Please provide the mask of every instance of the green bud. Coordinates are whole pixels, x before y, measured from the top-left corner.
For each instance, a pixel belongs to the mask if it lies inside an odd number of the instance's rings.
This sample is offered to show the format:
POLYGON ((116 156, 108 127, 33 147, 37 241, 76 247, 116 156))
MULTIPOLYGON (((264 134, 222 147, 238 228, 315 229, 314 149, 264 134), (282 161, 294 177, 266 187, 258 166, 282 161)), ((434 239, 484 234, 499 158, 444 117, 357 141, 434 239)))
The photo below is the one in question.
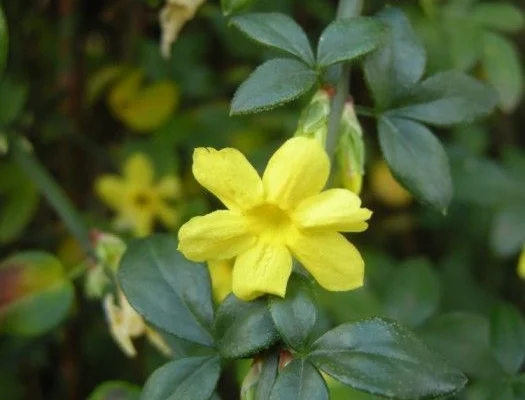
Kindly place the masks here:
POLYGON ((319 90, 313 97, 310 103, 303 110, 300 115, 296 132, 294 136, 302 136, 310 138, 316 138, 324 148, 328 129, 328 119, 330 111, 330 95, 324 90, 319 90))
POLYGON ((339 141, 337 149, 336 158, 340 171, 339 170, 341 185, 357 194, 361 193, 362 179, 364 174, 365 148, 362 135, 362 129, 358 120, 351 102, 346 102, 342 115, 339 141))
POLYGON ((252 4, 254 0, 221 0, 221 3, 222 11, 225 16, 229 16, 231 15, 239 12, 246 8, 252 4))
POLYGON ((256 358, 253 363, 243 381, 241 388, 241 400, 254 400, 256 395, 257 388, 262 370, 262 360, 256 358))

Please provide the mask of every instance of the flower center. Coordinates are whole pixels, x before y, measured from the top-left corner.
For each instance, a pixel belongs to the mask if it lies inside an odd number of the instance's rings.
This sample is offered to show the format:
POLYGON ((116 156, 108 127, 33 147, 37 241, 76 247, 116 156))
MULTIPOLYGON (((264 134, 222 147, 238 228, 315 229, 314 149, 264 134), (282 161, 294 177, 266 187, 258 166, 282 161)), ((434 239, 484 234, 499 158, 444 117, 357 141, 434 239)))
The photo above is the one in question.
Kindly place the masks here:
POLYGON ((152 202, 152 198, 151 197, 148 193, 142 192, 137 192, 133 197, 133 204, 138 208, 146 208, 150 206, 152 202))
POLYGON ((250 220, 251 226, 257 235, 271 241, 280 240, 282 241, 292 227, 292 222, 287 212, 275 205, 270 203, 265 203, 252 208, 247 213, 247 215, 250 220))

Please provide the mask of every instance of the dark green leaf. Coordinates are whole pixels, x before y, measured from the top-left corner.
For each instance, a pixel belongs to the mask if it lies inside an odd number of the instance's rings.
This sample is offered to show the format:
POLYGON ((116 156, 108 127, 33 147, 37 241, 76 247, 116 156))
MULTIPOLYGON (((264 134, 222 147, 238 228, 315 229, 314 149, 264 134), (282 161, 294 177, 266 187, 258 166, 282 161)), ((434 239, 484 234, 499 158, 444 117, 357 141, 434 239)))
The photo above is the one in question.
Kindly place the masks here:
POLYGON ((300 26, 287 15, 279 13, 250 13, 233 17, 230 22, 245 34, 251 39, 262 44, 288 53, 299 58, 309 65, 313 65, 315 61, 314 57, 310 44, 306 35, 300 26))
POLYGON ((8 50, 8 33, 7 26, 5 18, 2 7, 0 5, 0 79, 4 71, 7 58, 8 50))
POLYGON ((289 363, 279 374, 276 381, 270 396, 270 400, 301 400, 305 399, 314 400, 329 400, 329 394, 328 389, 324 380, 315 367, 307 361, 303 359, 296 359, 289 363))
POLYGON ((258 67, 238 89, 235 94, 231 106, 231 114, 242 114, 258 112, 273 108, 295 99, 305 93, 313 87, 317 81, 317 73, 301 62, 290 59, 282 58, 268 61, 258 67))
POLYGON ((367 58, 365 62, 365 76, 378 108, 383 109, 389 108, 395 100, 407 93, 411 87, 419 81, 423 75, 425 67, 426 58, 423 46, 404 13, 396 8, 390 7, 385 9, 377 15, 378 19, 390 27, 390 33, 385 44, 367 58))
POLYGON ((525 190, 519 186, 519 181, 515 179, 509 174, 499 165, 491 160, 473 157, 472 155, 459 151, 451 152, 451 164, 456 198, 461 201, 488 206, 502 205, 512 199, 525 198, 525 190))
POLYGON ((311 334, 316 322, 317 311, 316 306, 312 300, 309 288, 303 278, 295 274, 288 284, 286 298, 273 297, 270 302, 270 309, 273 320, 277 329, 286 343, 295 350, 300 351, 304 350, 307 345, 311 334))
POLYGON ((459 312, 444 314, 431 320, 417 331, 420 336, 430 348, 443 355, 459 368, 469 375, 480 378, 493 379, 499 376, 503 376, 505 372, 495 358, 490 348, 489 322, 486 318, 474 314, 459 312))
POLYGON ((185 259, 177 250, 177 243, 172 237, 165 235, 155 235, 148 238, 136 240, 130 244, 120 264, 118 276, 124 292, 131 305, 147 320, 170 333, 190 341, 207 346, 213 346, 213 339, 210 332, 213 318, 213 310, 209 277, 207 269, 204 265, 193 263, 185 259))
POLYGON ((201 357, 181 358, 166 364, 158 369, 151 375, 146 383, 141 396, 141 400, 208 400, 212 395, 220 374, 220 359, 217 355, 208 357, 201 357))
POLYGON ((498 360, 508 373, 513 375, 520 369, 525 357, 525 321, 523 317, 515 307, 508 304, 501 304, 495 308, 491 314, 490 338, 492 347, 498 360))
POLYGON ((74 296, 74 288, 67 278, 62 264, 54 257, 46 253, 35 251, 31 251, 16 254, 0 263, 0 331, 8 332, 12 334, 24 336, 34 336, 43 334, 54 328, 66 318, 73 302, 74 296))
POLYGON ((0 193, 3 198, 3 203, 0 207, 0 242, 9 242, 17 238, 31 221, 37 209, 39 199, 39 195, 37 189, 34 184, 23 172, 19 167, 11 163, 0 165, 0 193))
POLYGON ((513 111, 518 104, 522 97, 523 91, 523 71, 519 55, 513 44, 505 38, 499 35, 491 33, 485 33, 483 36, 483 55, 482 62, 487 82, 493 86, 498 91, 500 100, 500 105, 503 110, 507 112, 513 111))
POLYGON ((4 77, 4 79, 0 81, 0 127, 5 126, 13 122, 19 115, 21 113, 27 98, 27 87, 20 83, 14 81, 7 77, 4 77))
POLYGON ((471 77, 455 70, 434 75, 413 88, 412 94, 406 101, 408 105, 389 111, 389 115, 408 118, 434 125, 443 126, 472 122, 477 119, 486 116, 492 112, 498 101, 497 92, 471 77))
POLYGON ((383 117, 379 121, 378 127, 381 150, 395 178, 406 188, 422 201, 431 205, 443 212, 447 209, 452 196, 452 185, 447 156, 439 140, 425 126, 409 120, 383 117))
POLYGON ((86 400, 139 400, 140 394, 140 387, 126 382, 120 381, 110 381, 102 384, 98 386, 90 395, 86 400))
POLYGON ((264 357, 262 362, 262 366, 255 394, 255 400, 269 400, 271 392, 277 377, 279 361, 279 352, 273 352, 264 357))
POLYGON ((278 334, 276 330, 266 301, 261 299, 248 302, 240 300, 232 294, 223 301, 218 310, 215 325, 215 330, 218 348, 223 356, 227 358, 240 358, 249 356, 256 353, 262 349, 267 348, 278 339, 278 334))
POLYGON ((511 33, 521 30, 525 24, 525 19, 521 10, 512 4, 501 1, 488 3, 482 3, 476 6, 469 17, 484 27, 511 33))
POLYGON ((507 206, 499 212, 496 216, 491 234, 491 244, 494 250, 499 254, 503 256, 509 256, 519 251, 525 242, 525 207, 521 204, 517 204, 515 205, 507 206))
POLYGON ((325 29, 320 38, 318 46, 317 57, 317 63, 322 67, 326 67, 339 62, 350 61, 369 53, 377 48, 381 43, 385 41, 386 33, 384 25, 377 21, 371 18, 359 17, 334 21, 325 29))
POLYGON ((389 398, 404 399, 416 399, 433 398, 452 394, 462 388, 467 380, 460 371, 449 365, 439 356, 433 353, 411 332, 391 321, 375 318, 354 323, 343 324, 328 332, 314 343, 309 359, 324 372, 345 384, 357 389, 389 398))
POLYGON ((225 16, 229 16, 233 14, 237 13, 247 8, 252 4, 254 0, 221 0, 221 5, 222 11, 225 16))
POLYGON ((411 327, 416 327, 435 313, 438 307, 440 298, 439 278, 427 261, 423 259, 414 259, 403 264, 390 281, 389 285, 383 297, 384 308, 388 316, 405 324, 411 327))

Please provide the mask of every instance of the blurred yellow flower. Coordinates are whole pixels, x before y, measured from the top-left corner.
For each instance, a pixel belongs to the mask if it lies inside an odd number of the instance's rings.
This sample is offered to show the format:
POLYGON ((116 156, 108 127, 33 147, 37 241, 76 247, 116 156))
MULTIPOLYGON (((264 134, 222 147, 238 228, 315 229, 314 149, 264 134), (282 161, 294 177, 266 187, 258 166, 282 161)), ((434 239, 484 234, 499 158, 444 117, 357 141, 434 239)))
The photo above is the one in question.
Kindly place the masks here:
POLYGON ((518 264, 518 269, 517 267, 518 275, 523 279, 525 279, 525 244, 519 257, 518 264))
POLYGON ((232 278, 233 260, 209 260, 208 263, 208 267, 210 274, 212 286, 213 293, 215 298, 217 302, 221 302, 231 293, 232 289, 232 278))
POLYGON ((361 199, 347 189, 332 189, 322 192, 330 172, 330 164, 328 156, 316 140, 302 137, 295 137, 285 142, 271 158, 262 179, 242 154, 237 149, 227 148, 219 151, 211 148, 196 148, 193 158, 193 173, 198 182, 221 200, 229 210, 216 211, 204 216, 193 218, 179 230, 179 250, 188 258, 194 261, 226 260, 235 258, 232 276, 232 289, 235 295, 244 300, 250 300, 267 293, 284 297, 288 279, 292 271, 292 253, 325 289, 336 291, 350 290, 363 285, 364 263, 357 249, 338 232, 360 232, 366 230, 372 212, 361 207, 361 199))
POLYGON ((131 306, 125 297, 122 291, 118 290, 119 301, 118 306, 115 302, 114 296, 111 294, 106 295, 104 299, 104 307, 111 334, 121 349, 128 357, 132 357, 136 356, 136 351, 132 339, 145 335, 152 344, 162 353, 167 356, 171 356, 171 350, 159 333, 147 326, 142 318, 131 306))
POLYGON ((155 220, 158 219, 169 228, 174 228, 178 221, 178 214, 169 201, 176 199, 180 196, 180 183, 177 177, 172 175, 165 176, 155 183, 154 178, 155 171, 150 159, 142 153, 135 153, 126 160, 122 169, 123 177, 112 175, 104 175, 98 178, 95 184, 96 193, 108 206, 117 212, 116 223, 118 227, 131 230, 138 237, 146 236, 153 231, 155 220))
POLYGON ((376 162, 373 166, 370 175, 370 179, 371 189, 374 194, 381 202, 390 207, 399 208, 406 206, 412 202, 412 195, 402 187, 395 179, 392 175, 386 163, 382 160, 376 162))
POLYGON ((161 30, 161 53, 165 58, 169 58, 171 54, 171 46, 176 40, 181 30, 188 20, 193 19, 199 7, 203 4, 205 0, 167 0, 165 5, 160 12, 159 19, 161 30))

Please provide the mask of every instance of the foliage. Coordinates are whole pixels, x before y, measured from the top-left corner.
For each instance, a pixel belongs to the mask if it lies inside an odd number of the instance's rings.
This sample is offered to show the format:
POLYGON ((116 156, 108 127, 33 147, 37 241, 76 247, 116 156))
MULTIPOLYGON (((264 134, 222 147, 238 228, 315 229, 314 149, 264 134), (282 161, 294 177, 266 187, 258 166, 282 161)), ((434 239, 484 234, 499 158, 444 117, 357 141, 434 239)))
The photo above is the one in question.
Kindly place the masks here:
POLYGON ((525 143, 522 136, 523 44, 517 38, 525 27, 524 7, 519 2, 482 0, 401 0, 393 6, 382 0, 218 0, 125 0, 117 2, 35 1, 0 3, 0 334, 0 394, 9 399, 169 400, 389 399, 518 400, 525 398, 525 320, 523 313, 525 266, 525 143))

